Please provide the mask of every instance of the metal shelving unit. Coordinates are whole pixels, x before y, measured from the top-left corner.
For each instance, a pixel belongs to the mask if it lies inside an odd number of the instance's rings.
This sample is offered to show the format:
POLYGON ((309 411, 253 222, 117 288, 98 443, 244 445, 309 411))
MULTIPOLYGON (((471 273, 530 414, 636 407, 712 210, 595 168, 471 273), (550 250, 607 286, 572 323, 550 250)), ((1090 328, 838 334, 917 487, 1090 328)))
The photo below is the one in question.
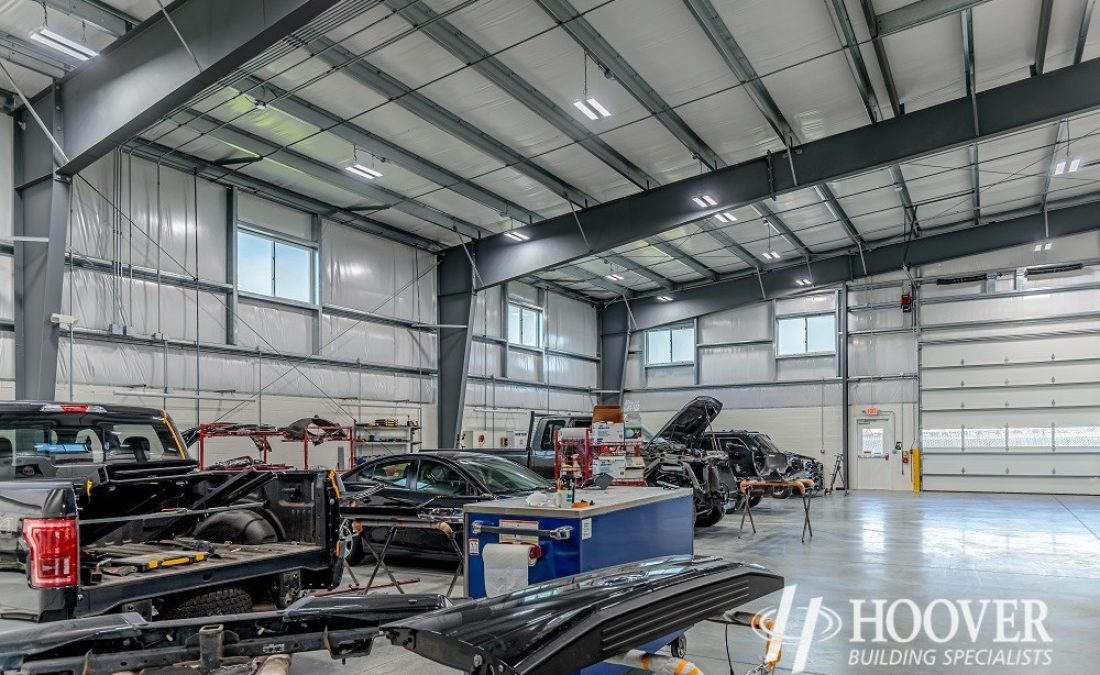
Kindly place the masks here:
POLYGON ((383 455, 392 455, 415 452, 421 443, 416 437, 421 428, 419 424, 412 420, 407 420, 403 423, 394 425, 386 424, 358 423, 354 426, 356 445, 355 456, 361 458, 383 455))

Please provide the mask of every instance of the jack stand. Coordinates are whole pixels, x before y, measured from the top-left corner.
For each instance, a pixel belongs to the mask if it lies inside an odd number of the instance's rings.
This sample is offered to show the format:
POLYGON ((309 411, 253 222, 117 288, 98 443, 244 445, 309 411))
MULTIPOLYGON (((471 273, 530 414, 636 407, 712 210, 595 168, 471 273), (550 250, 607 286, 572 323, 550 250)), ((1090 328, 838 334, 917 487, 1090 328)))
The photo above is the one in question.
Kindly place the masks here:
POLYGON ((826 495, 835 491, 838 477, 843 484, 843 489, 846 496, 849 490, 844 470, 846 462, 843 453, 837 453, 836 459, 830 482, 829 487, 826 491, 826 495))

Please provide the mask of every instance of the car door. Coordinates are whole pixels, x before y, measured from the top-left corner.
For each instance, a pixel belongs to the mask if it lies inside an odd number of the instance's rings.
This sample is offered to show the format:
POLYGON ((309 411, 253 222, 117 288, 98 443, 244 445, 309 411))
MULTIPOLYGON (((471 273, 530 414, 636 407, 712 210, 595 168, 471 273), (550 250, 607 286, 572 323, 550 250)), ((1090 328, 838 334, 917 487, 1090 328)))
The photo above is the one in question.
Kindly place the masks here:
POLYGON ((343 476, 342 479, 348 492, 359 492, 379 485, 383 488, 372 495, 368 503, 375 504, 383 504, 389 501, 398 501, 404 504, 416 499, 414 486, 416 471, 416 459, 408 457, 394 457, 369 462, 343 476))
MULTIPOLYGON (((447 509, 461 509, 467 504, 484 498, 470 477, 449 463, 432 458, 421 458, 418 463, 415 484, 417 499, 432 508, 447 509)), ((407 534, 408 540, 419 549, 429 551, 452 553, 451 544, 436 530, 410 530, 407 534)))

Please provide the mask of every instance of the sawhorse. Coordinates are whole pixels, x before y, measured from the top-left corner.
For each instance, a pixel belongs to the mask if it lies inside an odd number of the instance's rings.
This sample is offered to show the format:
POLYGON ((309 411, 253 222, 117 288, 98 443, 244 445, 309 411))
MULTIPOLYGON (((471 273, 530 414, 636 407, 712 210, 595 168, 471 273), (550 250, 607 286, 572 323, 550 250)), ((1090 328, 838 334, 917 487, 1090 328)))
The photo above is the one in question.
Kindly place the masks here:
POLYGON ((812 539, 813 534, 810 516, 810 506, 812 498, 813 479, 798 479, 787 481, 776 481, 744 480, 739 483, 739 490, 743 496, 742 516, 739 531, 739 536, 743 529, 747 515, 754 534, 757 532, 751 510, 750 501, 751 492, 756 489, 789 488, 799 493, 803 504, 804 518, 802 538, 804 544, 807 531, 812 539))
POLYGON ((459 577, 464 571, 464 557, 458 544, 454 529, 448 522, 437 520, 425 520, 410 518, 395 517, 374 519, 366 518, 359 518, 352 520, 351 529, 360 535, 364 529, 383 528, 387 529, 381 552, 376 552, 370 541, 370 536, 361 536, 361 540, 375 560, 375 564, 364 592, 369 592, 380 569, 384 571, 401 594, 405 593, 391 570, 385 562, 385 557, 396 534, 399 529, 410 529, 433 530, 440 532, 447 540, 458 559, 458 564, 450 580, 446 595, 450 596, 459 577))

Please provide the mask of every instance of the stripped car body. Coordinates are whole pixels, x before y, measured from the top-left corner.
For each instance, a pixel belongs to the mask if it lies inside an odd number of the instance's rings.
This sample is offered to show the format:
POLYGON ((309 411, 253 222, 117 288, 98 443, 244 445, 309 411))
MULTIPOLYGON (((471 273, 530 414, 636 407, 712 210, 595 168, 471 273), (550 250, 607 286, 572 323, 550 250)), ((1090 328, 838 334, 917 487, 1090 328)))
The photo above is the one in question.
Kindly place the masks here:
POLYGON ((783 588, 784 578, 762 567, 710 557, 674 556, 607 568, 518 590, 509 594, 487 598, 395 622, 384 627, 392 642, 431 660, 476 675, 549 675, 572 672, 672 635, 702 621, 783 588))

